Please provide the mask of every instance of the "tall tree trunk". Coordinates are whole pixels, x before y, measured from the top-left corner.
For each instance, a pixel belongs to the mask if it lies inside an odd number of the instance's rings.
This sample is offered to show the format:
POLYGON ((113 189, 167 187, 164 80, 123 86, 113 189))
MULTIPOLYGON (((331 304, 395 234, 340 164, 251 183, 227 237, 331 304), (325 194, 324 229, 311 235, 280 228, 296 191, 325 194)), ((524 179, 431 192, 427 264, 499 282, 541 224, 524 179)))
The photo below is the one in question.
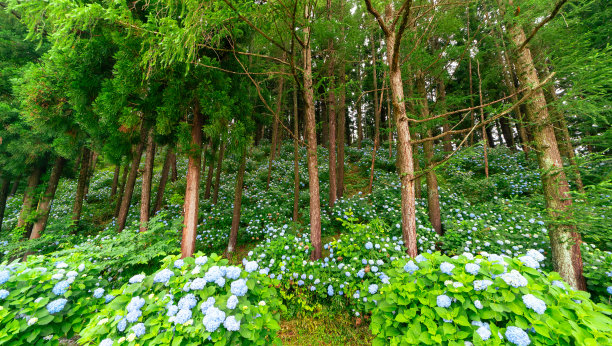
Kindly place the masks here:
POLYGON ((299 135, 299 124, 298 101, 297 95, 298 91, 297 81, 293 91, 293 104, 294 124, 293 128, 294 134, 294 192, 293 217, 293 221, 297 223, 299 216, 298 212, 299 210, 299 186, 300 182, 299 165, 299 143, 298 139, 299 135))
POLYGON ((240 160, 240 164, 239 169, 237 173, 235 189, 235 194, 233 208, 233 212, 232 223, 228 245, 226 255, 228 257, 233 253, 236 247, 237 241, 237 237, 240 223, 241 215, 241 206, 243 190, 244 178, 246 166, 246 157, 247 151, 245 146, 242 151, 240 160))
POLYGON ((139 142, 135 147, 133 153, 132 161, 129 174, 126 183, 121 201, 121 205, 119 210, 117 224, 117 231, 121 232, 125 227, 132 198, 135 184, 137 177, 142 154, 147 136, 147 130, 145 127, 143 118, 140 130, 140 135, 139 142))
MULTIPOLYGON (((448 117, 447 115, 443 120, 443 132, 447 134, 442 138, 443 145, 443 149, 445 153, 451 153, 453 150, 451 139, 451 135, 447 133, 450 131, 450 127, 448 117)), ((447 113, 446 99, 445 84, 441 77, 438 81, 438 86, 437 91, 438 101, 441 106, 441 113, 447 113)))
MULTIPOLYGON (((471 47, 468 51, 468 64, 469 86, 470 112, 470 125, 473 129, 475 123, 473 111, 474 104, 473 97, 473 91, 472 70, 472 66, 471 47)), ((470 45, 472 44, 470 34, 470 17, 469 2, 466 7, 467 21, 467 38, 471 41, 467 43, 470 45)), ((474 136, 472 130, 469 137, 469 144, 470 146, 474 144, 474 136)))
MULTIPOLYGON (((333 207, 336 200, 337 189, 336 184, 337 183, 336 170, 336 104, 334 88, 335 88, 334 77, 335 68, 333 39, 329 39, 328 44, 329 55, 328 68, 328 75, 330 79, 328 87, 328 115, 329 147, 328 145, 329 152, 328 156, 329 172, 329 206, 333 207)), ((331 0, 327 0, 329 17, 327 18, 331 20, 331 0)))
POLYGON ((515 145, 514 141, 514 137, 510 126, 508 116, 504 116, 499 119, 502 134, 507 147, 513 152, 517 151, 515 145))
POLYGON ((171 164, 174 154, 172 147, 168 146, 167 152, 165 158, 164 163, 161 174, 160 181, 158 185, 158 189, 154 205, 152 212, 153 215, 157 213, 162 208, 163 202, 163 198, 167 182, 171 164))
POLYGON ((182 258, 194 256, 195 248, 195 244, 197 232, 198 216, 198 207, 201 164, 202 130, 203 122, 203 116, 200 111, 199 106, 196 100, 193 111, 193 121, 191 135, 191 148, 197 148, 196 152, 189 153, 189 157, 184 206, 184 227, 182 233, 181 252, 182 258))
POLYGON ((222 168, 224 152, 225 148, 225 143, 222 139, 219 152, 219 156, 217 162, 216 176, 215 180, 213 196, 213 204, 217 204, 219 192, 220 184, 220 180, 222 168))
POLYGON ((154 164, 155 152, 154 130, 152 126, 148 134, 146 149, 145 165, 142 179, 140 209, 140 228, 139 226, 140 233, 146 231, 150 216, 149 213, 150 209, 152 182, 154 164))
POLYGON ((80 219, 87 182, 91 153, 91 151, 86 147, 82 148, 81 164, 80 171, 78 180, 77 184, 77 188, 72 215, 73 213, 72 219, 77 226, 80 219))
POLYGON ((87 199, 90 183, 94 173, 96 166, 98 155, 95 151, 91 151, 90 155, 90 161, 87 174, 87 180, 85 186, 84 194, 84 198, 87 199))
MULTIPOLYGON (((204 198, 209 201, 211 194, 211 190, 214 171, 214 166, 215 160, 211 159, 209 163, 207 177, 205 189, 205 193, 204 198)), ((216 146, 211 139, 209 146, 211 148, 211 152, 213 159, 215 156, 215 151, 217 150, 216 146)))
POLYGON ((10 196, 14 196, 17 191, 19 185, 20 179, 21 181, 21 176, 20 176, 14 181, 9 194, 10 196))
POLYGON ((3 179, 1 184, 0 187, 0 233, 2 230, 2 226, 4 215, 6 204, 7 197, 8 197, 10 182, 8 179, 3 179))
MULTIPOLYGON (((437 177, 434 168, 435 168, 434 155, 434 145, 433 141, 427 141, 423 143, 423 147, 425 156, 427 189, 428 211, 429 219, 436 233, 440 235, 444 234, 442 227, 439 200, 437 177)), ((417 89, 421 103, 421 109, 422 119, 428 119, 430 116, 424 77, 423 73, 419 73, 417 80, 417 89)), ((427 137, 432 137, 433 133, 429 125, 426 131, 427 137)))
POLYGON ((34 225, 29 239, 38 239, 46 226, 52 202, 54 198, 57 188, 66 160, 65 158, 58 156, 56 159, 50 175, 46 190, 42 198, 39 203, 37 211, 38 219, 34 225))
POLYGON ((33 211, 34 205, 37 198, 36 195, 36 187, 40 184, 40 179, 45 170, 42 167, 37 165, 33 169, 28 179, 26 189, 25 189, 22 207, 20 214, 18 218, 17 227, 26 227, 26 234, 25 239, 29 238, 31 225, 28 221, 33 211))
MULTIPOLYGON (((483 142, 484 160, 485 175, 487 179, 489 177, 488 154, 487 143, 491 137, 487 135, 486 126, 482 126, 482 136, 483 142)), ((480 120, 484 125, 485 120, 483 106, 482 85, 482 81, 480 73, 479 65, 479 61, 477 59, 477 72, 479 83, 479 92, 480 120)))
POLYGON ((388 139, 389 159, 391 159, 392 158, 393 130, 391 119, 392 119, 392 109, 390 104, 390 100, 389 93, 386 94, 388 95, 386 99, 387 105, 387 110, 388 130, 388 139))
POLYGON ((172 172, 171 177, 171 181, 173 182, 177 181, 178 177, 177 160, 177 156, 176 151, 173 151, 173 154, 171 164, 172 172))
POLYGON ((378 90, 377 75, 377 71, 376 48, 373 34, 371 34, 370 40, 372 43, 371 47, 372 57, 373 78, 374 96, 374 108, 375 120, 374 139, 374 143, 375 147, 378 147, 380 140, 380 114, 378 90))
POLYGON ((116 200, 116 205, 114 215, 115 218, 119 217, 118 216, 121 205, 127 179, 128 175, 128 173, 130 170, 130 165, 129 158, 123 169, 121 181, 121 184, 119 188, 118 193, 116 200))
MULTIPOLYGON (((345 157, 345 145, 346 137, 345 139, 346 127, 346 80, 345 63, 341 62, 339 69, 340 69, 339 74, 340 90, 337 125, 338 125, 337 132, 337 140, 336 142, 338 150, 337 161, 337 167, 336 171, 337 175, 337 181, 336 185, 337 189, 336 198, 343 198, 344 188, 344 177, 345 167, 344 163, 345 157)), ((342 31, 344 34, 344 27, 342 31)))
POLYGON ((121 165, 120 163, 116 165, 115 166, 113 177, 113 179, 111 187, 111 192, 110 197, 111 201, 115 195, 116 195, 119 181, 120 171, 121 165))
MULTIPOLYGON (((362 99, 363 98, 359 97, 356 106, 357 110, 357 120, 356 118, 357 126, 357 148, 361 150, 363 138, 362 115, 362 99)), ((357 64, 357 73, 358 83, 362 83, 361 82, 361 64, 357 64)), ((361 84, 359 84, 360 88, 359 88, 361 91, 361 84)))
POLYGON ((276 113, 274 117, 271 148, 270 152, 268 170, 266 190, 268 190, 270 183, 272 168, 275 157, 277 150, 277 146, 279 146, 279 120, 282 104, 283 89, 284 83, 284 78, 281 76, 279 79, 278 89, 278 93, 276 107, 276 113))
MULTIPOLYGON (((314 108, 314 97, 312 77, 312 60, 310 43, 311 39, 310 27, 311 23, 304 26, 304 38, 305 46, 303 50, 303 62, 304 66, 303 73, 304 103, 306 119, 305 129, 308 149, 307 150, 307 156, 309 176, 310 214, 310 238, 313 248, 311 252, 311 260, 317 260, 321 258, 322 251, 321 236, 321 214, 317 156, 316 127, 314 108)), ((305 20, 310 23, 310 10, 309 6, 305 6, 305 20)))
MULTIPOLYGON (((568 185, 553 128, 542 89, 534 90, 532 101, 526 104, 527 115, 531 123, 533 123, 532 134, 540 168, 544 195, 548 212, 553 219, 566 218, 572 203, 568 185)), ((580 251, 580 236, 576 231, 576 227, 568 222, 567 224, 557 223, 548 226, 554 268, 566 282, 576 289, 585 289, 586 285, 582 272, 582 261, 580 251)), ((536 72, 529 47, 525 47, 517 53, 517 66, 518 76, 522 86, 530 88, 539 84, 539 79, 536 72)), ((518 48, 526 39, 523 29, 516 25, 510 25, 510 35, 513 42, 518 48)), ((512 7, 512 0, 507 3, 512 7)))

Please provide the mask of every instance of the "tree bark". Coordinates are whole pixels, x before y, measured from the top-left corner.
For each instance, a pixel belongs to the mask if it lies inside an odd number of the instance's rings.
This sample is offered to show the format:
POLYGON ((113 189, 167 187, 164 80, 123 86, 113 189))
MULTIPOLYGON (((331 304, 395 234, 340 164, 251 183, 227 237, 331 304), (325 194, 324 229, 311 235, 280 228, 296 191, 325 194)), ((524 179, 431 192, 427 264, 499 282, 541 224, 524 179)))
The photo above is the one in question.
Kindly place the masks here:
POLYGON ((81 164, 80 171, 78 180, 77 184, 77 188, 74 205, 73 206, 73 214, 72 219, 77 226, 80 219, 87 182, 91 153, 91 151, 86 147, 82 148, 81 164))
MULTIPOLYGON (((214 171, 214 166, 215 160, 211 159, 209 163, 207 177, 205 189, 205 193, 204 198, 209 201, 211 194, 211 190, 214 171)), ((211 149, 211 153, 213 158, 214 158, 216 149, 211 139, 209 146, 211 149)))
POLYGON ((298 212, 299 210, 299 187, 300 182, 299 165, 299 144, 298 140, 299 134, 299 118, 298 107, 297 90, 298 86, 297 81, 293 91, 293 102, 294 124, 293 128, 294 134, 294 192, 293 215, 293 221, 297 223, 299 216, 298 212))
POLYGON ((2 184, 0 187, 0 233, 2 230, 2 226, 4 215, 6 204, 6 202, 9 192, 10 181, 8 179, 4 179, 2 180, 2 184))
POLYGON ((171 177, 171 181, 174 182, 178 179, 177 159, 177 156, 176 151, 173 151, 172 159, 171 164, 172 172, 171 177))
POLYGON ((235 189, 235 195, 233 207, 233 212, 232 223, 228 245, 226 255, 228 257, 233 253, 236 247, 237 241, 237 237, 240 224, 242 195, 243 193, 244 176, 246 167, 246 157, 247 151, 245 146, 242 151, 240 160, 240 164, 239 169, 237 173, 235 189))
POLYGON ((150 218, 150 209, 151 195, 153 171, 154 166, 155 152, 154 130, 152 126, 149 131, 147 139, 145 165, 142 179, 140 209, 140 225, 139 229, 142 233, 147 230, 147 226, 150 218))
POLYGON ((18 218, 17 227, 25 227, 26 231, 25 239, 29 238, 30 233, 30 229, 31 223, 27 222, 30 216, 33 211, 33 207, 36 199, 35 191, 40 182, 41 177, 44 172, 43 168, 39 166, 35 166, 32 171, 28 179, 26 188, 24 194, 22 209, 18 218))
POLYGON ((378 147, 380 140, 380 114, 379 101, 377 79, 377 71, 376 64, 377 66, 376 55, 376 50, 374 38, 373 33, 370 38, 372 43, 371 50, 372 54, 373 82, 374 92, 373 90, 374 100, 374 108, 375 122, 374 139, 374 143, 375 147, 378 147))
POLYGON ((90 161, 87 174, 87 180, 85 186, 84 194, 84 198, 87 199, 89 189, 91 180, 93 176, 96 166, 98 155, 95 151, 91 151, 90 161))
POLYGON ((116 205, 114 215, 115 218, 119 217, 118 216, 121 205, 127 179, 128 175, 128 173, 130 170, 130 163, 128 160, 125 165, 123 169, 121 181, 121 184, 119 188, 117 197, 116 198, 116 205))
POLYGON ((201 168, 201 157, 202 135, 203 116, 200 111, 199 106, 196 100, 193 112, 193 120, 191 136, 191 148, 197 148, 195 152, 190 153, 189 158, 187 176, 187 181, 184 206, 184 227, 182 233, 181 252, 182 258, 194 256, 195 248, 195 244, 197 232, 198 216, 199 185, 201 168))
MULTIPOLYGON (((491 138, 488 134, 486 130, 486 126, 482 126, 483 152, 484 150, 484 162, 485 174, 486 178, 490 178, 489 177, 488 154, 487 143, 491 138)), ((480 120, 483 124, 485 120, 483 106, 482 108, 483 103, 482 88, 482 81, 480 73, 479 65, 479 61, 477 59, 477 72, 479 83, 479 92, 480 120)))
MULTIPOLYGON (((361 150, 363 138, 362 117, 362 104, 361 97, 359 97, 356 106, 357 110, 357 120, 356 118, 357 126, 357 148, 361 150)), ((358 82, 361 83, 361 64, 357 64, 357 74, 358 82)), ((360 84, 360 88, 361 90, 361 86, 360 84)))
POLYGON ((284 83, 284 78, 281 76, 279 79, 278 89, 278 93, 276 107, 276 114, 274 118, 272 136, 272 140, 270 153, 269 160, 267 180, 266 190, 268 190, 270 183, 272 168, 275 157, 277 150, 277 146, 279 146, 279 120, 282 104, 283 89, 284 83))
MULTIPOLYGON (((312 61, 310 40, 311 42, 310 23, 304 27, 304 38, 305 46, 303 50, 303 62, 304 66, 303 73, 304 103, 306 119, 305 127, 307 142, 307 156, 309 176, 310 214, 310 236, 311 244, 313 248, 311 252, 311 260, 317 260, 321 258, 322 251, 321 236, 321 216, 319 184, 317 156, 316 127, 314 108, 314 97, 312 77, 312 61)), ((310 13, 309 6, 305 6, 305 18, 307 22, 310 22, 310 13)))
POLYGON ((46 227, 47 222, 51 207, 63 169, 65 165, 66 159, 60 156, 59 155, 56 159, 50 175, 46 190, 42 198, 39 203, 37 211, 38 217, 30 235, 30 239, 38 239, 46 227))
POLYGON ((14 181, 9 194, 10 196, 14 196, 17 191, 19 185, 20 179, 21 181, 21 176, 14 181))
MULTIPOLYGON (((451 135, 447 133, 450 131, 450 127, 448 117, 447 115, 443 120, 443 132, 447 134, 442 138, 443 145, 443 149, 445 153, 451 153, 453 150, 451 139, 451 135)), ((441 106, 441 113, 447 113, 445 85, 444 82, 441 78, 438 81, 438 86, 437 91, 438 101, 441 106)))
POLYGON ((164 162, 164 166, 163 166, 159 183, 153 210, 152 209, 152 214, 156 214, 162 208, 163 202, 163 198, 167 182, 170 169, 171 163, 173 159, 174 153, 170 145, 167 150, 166 156, 164 162))
POLYGON ((499 119, 502 134, 507 147, 513 152, 517 151, 515 145, 514 141, 514 137, 510 126, 508 116, 504 116, 499 119))
MULTIPOLYGON (((553 219, 565 219, 572 203, 568 185, 553 128, 542 89, 534 90, 532 101, 526 104, 527 115, 531 123, 533 123, 532 134, 540 168, 544 195, 548 212, 553 219)), ((585 289, 586 285, 582 273, 582 261, 580 251, 580 245, 581 239, 574 226, 570 224, 555 223, 548 226, 554 268, 566 282, 576 289, 585 289)), ((522 86, 527 88, 539 84, 539 79, 536 72, 530 50, 527 46, 517 52, 517 68, 519 80, 522 86)), ((514 44, 518 47, 525 41, 525 35, 523 29, 516 25, 510 25, 510 35, 514 44)), ((512 0, 507 3, 512 7, 512 0)))
POLYGON ((144 124, 144 120, 143 118, 140 130, 140 137, 139 142, 134 149, 130 171, 125 186, 121 201, 121 205, 119 210, 117 224, 117 231, 121 232, 125 227, 132 198, 135 184, 137 177, 142 154, 147 136, 147 131, 144 124))
POLYGON ((221 146, 219 151, 219 155, 217 163, 216 174, 214 189, 213 196, 213 204, 217 205, 219 192, 220 184, 220 180, 222 168, 224 152, 225 148, 225 143, 222 139, 221 144, 221 146))
POLYGON ((120 163, 116 165, 115 166, 113 177, 113 179, 111 187, 111 192, 110 197, 111 201, 115 195, 116 195, 119 181, 120 171, 121 166, 120 163))
MULTIPOLYGON (((434 155, 434 145, 433 141, 427 141, 423 143, 423 147, 425 156, 427 189, 428 211, 429 219, 436 233, 440 235, 444 234, 442 227, 437 178, 434 168, 435 168, 434 155)), ((419 73, 417 80, 417 89, 421 103, 421 109, 422 119, 428 119, 430 116, 424 77, 423 73, 419 73)), ((428 127, 426 131, 427 137, 432 137, 433 135, 431 127, 428 127)))
MULTIPOLYGON (((328 87, 328 118, 329 144, 328 148, 329 170, 329 206, 333 207, 336 200, 337 189, 336 184, 337 183, 336 170, 336 104, 334 88, 335 88, 334 77, 335 66, 334 68, 335 59, 334 54, 333 39, 329 39, 328 44, 329 55, 328 68, 328 75, 330 79, 328 87)), ((331 0, 328 0, 328 5, 329 17, 331 20, 331 0)))

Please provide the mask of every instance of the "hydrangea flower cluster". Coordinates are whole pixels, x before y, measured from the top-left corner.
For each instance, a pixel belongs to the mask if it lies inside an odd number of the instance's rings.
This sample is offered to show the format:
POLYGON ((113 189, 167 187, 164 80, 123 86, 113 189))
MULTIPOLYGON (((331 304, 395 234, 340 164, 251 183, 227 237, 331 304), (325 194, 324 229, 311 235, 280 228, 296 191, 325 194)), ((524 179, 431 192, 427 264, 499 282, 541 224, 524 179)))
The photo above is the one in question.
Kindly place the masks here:
POLYGON ((437 306, 443 308, 448 308, 451 304, 451 299, 449 296, 442 294, 444 295, 441 295, 437 296, 436 301, 437 306))
POLYGON ((531 344, 531 340, 529 338, 528 334, 522 329, 515 326, 508 326, 504 335, 505 335, 508 341, 518 346, 527 346, 531 344))
POLYGON ((535 297, 533 294, 526 294, 528 295, 523 295, 522 299, 526 307, 532 310, 541 315, 542 314, 546 311, 546 305, 544 301, 535 297))
POLYGON ((231 293, 239 297, 243 296, 247 293, 248 289, 248 288, 246 284, 246 280, 242 279, 238 279, 240 280, 233 281, 231 284, 231 293))
POLYGON ((508 272, 501 275, 501 278, 509 285, 516 288, 521 287, 525 287, 528 283, 527 279, 523 276, 516 270, 514 269, 510 272, 508 272))
POLYGON ((173 271, 166 268, 157 273, 154 277, 154 283, 167 283, 174 274, 174 272, 173 271))
POLYGON ((67 303, 67 299, 61 298, 59 298, 48 303, 46 307, 49 313, 50 314, 54 314, 62 311, 67 303))

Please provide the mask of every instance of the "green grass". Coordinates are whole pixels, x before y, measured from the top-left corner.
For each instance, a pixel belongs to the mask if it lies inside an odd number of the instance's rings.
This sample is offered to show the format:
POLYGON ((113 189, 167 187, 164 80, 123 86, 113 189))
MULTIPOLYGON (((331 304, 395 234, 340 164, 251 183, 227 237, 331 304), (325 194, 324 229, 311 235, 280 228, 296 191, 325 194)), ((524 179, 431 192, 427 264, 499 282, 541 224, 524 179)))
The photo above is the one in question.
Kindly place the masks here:
POLYGON ((369 330, 368 325, 362 318, 356 317, 350 317, 345 314, 340 313, 336 314, 331 314, 320 317, 311 317, 307 318, 297 317, 293 319, 281 321, 281 330, 279 334, 282 341, 283 345, 370 345, 373 338, 369 330))

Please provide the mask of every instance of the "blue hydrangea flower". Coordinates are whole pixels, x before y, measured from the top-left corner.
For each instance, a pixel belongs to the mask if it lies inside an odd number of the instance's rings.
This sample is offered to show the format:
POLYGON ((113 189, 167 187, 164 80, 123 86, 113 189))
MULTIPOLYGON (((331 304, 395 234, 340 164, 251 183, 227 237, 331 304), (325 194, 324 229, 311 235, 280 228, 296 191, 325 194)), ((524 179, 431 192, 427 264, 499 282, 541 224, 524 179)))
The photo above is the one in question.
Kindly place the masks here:
POLYGON ((114 341, 112 339, 108 338, 107 338, 103 340, 102 340, 99 345, 100 346, 112 346, 114 341))
POLYGON ((98 299, 102 297, 104 295, 105 291, 103 288, 98 288, 96 289, 95 289, 93 294, 94 298, 98 299))
POLYGON ((440 266, 440 270, 444 273, 448 275, 452 275, 452 270, 453 270, 455 266, 452 264, 447 262, 443 262, 440 266))
POLYGON ((417 263, 420 263, 427 260, 428 259, 421 254, 420 254, 416 256, 415 259, 417 263))
POLYGON ((472 263, 467 263, 465 266, 465 268, 466 272, 472 275, 477 275, 480 269, 480 267, 478 264, 472 263))
POLYGON ((58 269, 63 269, 68 267, 68 264, 64 263, 66 262, 60 261, 56 263, 55 267, 58 269))
POLYGON ((247 293, 248 289, 247 285, 246 284, 246 280, 242 279, 238 279, 240 280, 233 281, 231 284, 231 288, 230 289, 231 293, 239 297, 243 296, 247 293))
POLYGON ((105 299, 105 303, 108 303, 115 299, 115 296, 111 294, 107 294, 104 298, 105 299))
POLYGON ((403 269, 407 272, 411 274, 415 273, 414 272, 419 270, 419 267, 411 260, 407 262, 403 269))
POLYGON ((537 260, 530 256, 523 256, 519 258, 519 259, 523 265, 534 269, 538 269, 540 267, 540 263, 537 260))
POLYGON ((367 242, 365 245, 365 249, 368 250, 372 249, 373 248, 373 244, 371 242, 367 242))
POLYGON ((518 346, 526 346, 531 344, 531 342, 528 335, 523 329, 513 326, 509 326, 506 330, 505 335, 509 342, 510 342, 518 346))
POLYGON ((0 300, 3 300, 7 298, 10 293, 9 291, 5 289, 1 289, 0 292, 0 300))
POLYGON ((256 261, 250 261, 245 264, 245 270, 249 273, 256 271, 258 269, 258 265, 256 261))
POLYGON ((137 321, 142 315, 142 311, 140 310, 133 310, 129 312, 128 313, 126 316, 126 320, 131 323, 133 323, 137 321))
POLYGON ((476 332, 484 341, 488 340, 491 336, 492 333, 491 332, 487 327, 483 326, 480 326, 476 331, 476 332))
POLYGON ((53 293, 58 296, 63 295, 67 292, 68 289, 70 284, 68 281, 64 280, 55 284, 54 288, 52 290, 53 293))
POLYGON ((205 274, 204 277, 205 278, 207 282, 215 282, 215 281, 223 276, 221 271, 219 267, 218 266, 214 266, 210 268, 209 269, 205 274))
POLYGON ((182 268, 183 264, 184 266, 184 261, 183 259, 179 259, 174 262, 174 267, 178 269, 182 268))
POLYGON ((205 286, 207 282, 206 281, 204 278, 195 278, 192 283, 191 281, 190 288, 192 290, 199 290, 204 289, 205 286))
POLYGON ((358 271, 356 275, 360 278, 363 278, 365 275, 365 271, 362 269, 358 271))
MULTIPOLYGON (((121 332, 124 332, 127 326, 127 322, 128 322, 126 318, 122 318, 118 323, 117 325, 117 329, 121 332)), ((119 315, 118 317, 120 317, 119 315)))
POLYGON ((565 290, 566 288, 562 281, 556 280, 555 279, 552 283, 552 285, 560 288, 565 290))
POLYGON ((220 277, 214 282, 220 287, 224 287, 224 286, 226 282, 225 278, 221 277, 220 277))
POLYGON ((226 276, 228 279, 235 280, 239 278, 241 273, 241 269, 239 267, 233 266, 229 266, 231 267, 227 267, 226 272, 226 276))
POLYGON ((532 294, 526 294, 528 295, 523 295, 522 299, 527 308, 531 309, 540 315, 544 313, 546 309, 547 308, 545 303, 543 300, 539 299, 532 294))
POLYGON ((608 294, 612 295, 612 286, 608 286, 607 289, 608 294))
POLYGON ((474 304, 477 309, 482 309, 483 307, 482 302, 481 304, 480 300, 476 300, 475 302, 474 300, 474 304))
POLYGON ((521 287, 525 287, 528 283, 527 279, 522 276, 518 271, 513 269, 511 272, 508 272, 501 275, 501 278, 509 285, 516 288, 521 287))
POLYGON ((378 291, 378 285, 374 284, 370 284, 368 288, 368 292, 373 295, 374 293, 375 295, 378 291))
POLYGON ((473 282, 474 290, 479 291, 485 290, 494 282, 484 279, 486 280, 476 280, 473 282))
POLYGON ((145 323, 139 323, 130 328, 130 330, 137 336, 135 337, 140 337, 146 333, 146 328, 144 324, 145 323))
POLYGON ((54 300, 47 304, 46 308, 50 314, 54 314, 63 310, 67 301, 67 299, 61 298, 54 300))
POLYGON ((171 303, 170 303, 165 307, 167 307, 167 311, 166 315, 169 317, 175 316, 178 312, 179 310, 178 306, 174 305, 171 303))
POLYGON ((154 277, 154 283, 167 283, 174 274, 174 272, 173 271, 166 268, 157 273, 154 277))
POLYGON ((299 285, 297 286, 303 286, 304 285, 304 281, 302 280, 298 280, 297 284, 299 285))
POLYGON ((327 292, 328 296, 333 296, 334 294, 334 289, 332 285, 330 283, 327 288, 327 292))
POLYGON ((139 275, 136 275, 131 278, 130 277, 129 283, 132 284, 137 283, 141 283, 144 279, 146 276, 142 274, 137 274, 139 275))
POLYGON ((232 295, 228 300, 226 306, 227 308, 231 310, 235 308, 238 303, 238 298, 234 295, 232 295))
POLYGON ((70 271, 66 273, 66 276, 70 278, 74 278, 78 276, 78 272, 74 271, 70 271))
POLYGON ((200 256, 195 259, 195 264, 198 265, 203 265, 207 263, 208 259, 208 257, 206 256, 200 256))
POLYGON ((545 258, 543 254, 536 250, 532 249, 531 249, 527 251, 527 256, 531 257, 537 261, 540 262, 544 260, 545 258))
POLYGON ((437 296, 436 301, 438 307, 444 308, 448 308, 451 304, 451 299, 449 296, 442 294, 444 295, 441 295, 437 296))
POLYGON ((240 321, 237 321, 234 316, 230 316, 226 318, 223 324, 225 328, 229 331, 239 331, 240 329, 240 321))
POLYGON ((177 304, 179 309, 191 309, 197 305, 197 300, 194 294, 187 294, 187 295, 181 298, 177 304))
POLYGON ((145 304, 145 300, 142 298, 138 296, 132 298, 126 308, 127 311, 129 312, 137 310, 140 310, 144 305, 145 304))
POLYGON ((222 311, 213 306, 208 309, 206 314, 203 320, 203 324, 208 332, 212 333, 217 330, 220 325, 224 322, 225 318, 225 312, 222 311))
POLYGON ((210 297, 205 301, 203 302, 200 308, 201 312, 204 314, 206 314, 208 309, 211 307, 213 307, 216 302, 214 297, 210 297))
POLYGON ((360 291, 358 290, 353 294, 353 298, 355 299, 359 299, 360 297, 360 291))
POLYGON ((188 322, 191 319, 192 315, 192 311, 187 309, 182 309, 178 311, 174 320, 175 324, 184 324, 188 322))

